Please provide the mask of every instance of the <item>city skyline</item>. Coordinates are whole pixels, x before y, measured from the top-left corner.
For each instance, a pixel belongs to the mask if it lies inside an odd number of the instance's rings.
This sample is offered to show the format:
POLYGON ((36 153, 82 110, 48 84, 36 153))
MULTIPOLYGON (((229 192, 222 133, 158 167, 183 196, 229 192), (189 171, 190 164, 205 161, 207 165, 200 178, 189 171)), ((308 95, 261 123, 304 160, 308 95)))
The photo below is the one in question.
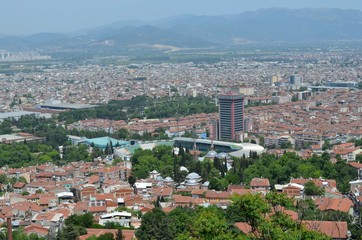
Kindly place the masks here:
POLYGON ((353 9, 362 10, 362 2, 356 0, 352 0, 347 2, 337 1, 313 1, 309 0, 301 2, 292 2, 284 0, 271 1, 261 0, 251 2, 231 0, 221 2, 200 0, 195 3, 188 0, 182 2, 161 0, 149 2, 144 0, 128 1, 108 1, 104 2, 80 0, 76 2, 67 0, 59 2, 51 2, 43 0, 33 1, 29 2, 4 0, 2 4, 3 11, 0 17, 0 33, 16 35, 24 35, 42 32, 63 32, 61 33, 76 31, 80 29, 90 28, 108 24, 118 21, 131 20, 155 20, 173 16, 186 14, 207 15, 217 15, 236 14, 248 11, 253 11, 262 8, 332 8, 353 9))

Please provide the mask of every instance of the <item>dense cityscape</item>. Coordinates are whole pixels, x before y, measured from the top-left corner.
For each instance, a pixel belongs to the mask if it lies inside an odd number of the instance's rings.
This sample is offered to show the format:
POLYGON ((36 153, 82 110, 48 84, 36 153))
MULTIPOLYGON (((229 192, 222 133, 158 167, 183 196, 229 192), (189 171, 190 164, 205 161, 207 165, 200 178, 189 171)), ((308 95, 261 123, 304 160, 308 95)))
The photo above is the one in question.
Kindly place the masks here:
MULTIPOLYGON (((114 41, 102 39, 101 48, 93 38, 94 52, 69 42, 75 38, 61 36, 62 46, 46 45, 42 35, 31 38, 37 48, 15 50, 7 46, 0 36, 0 240, 57 240, 74 239, 78 240, 217 239, 362 239, 362 52, 358 41, 332 41, 328 43, 284 45, 278 43, 234 46, 180 47, 157 44, 145 46, 141 44, 128 45, 127 52, 116 48, 111 56, 103 47, 114 46, 114 41)), ((52 44, 58 38, 47 36, 52 44)), ((77 39, 82 41, 85 35, 79 35, 77 39)))

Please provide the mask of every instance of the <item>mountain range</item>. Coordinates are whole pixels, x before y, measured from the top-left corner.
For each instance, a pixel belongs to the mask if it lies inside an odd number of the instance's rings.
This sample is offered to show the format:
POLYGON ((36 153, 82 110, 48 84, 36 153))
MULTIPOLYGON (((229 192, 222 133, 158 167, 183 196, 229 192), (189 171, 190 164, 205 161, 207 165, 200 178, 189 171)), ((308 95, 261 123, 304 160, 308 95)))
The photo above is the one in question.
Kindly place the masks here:
POLYGON ((199 48, 212 48, 251 44, 268 44, 328 42, 355 41, 362 41, 362 12, 358 10, 326 9, 286 9, 270 8, 233 15, 211 16, 185 15, 177 16, 154 21, 145 21, 135 20, 115 22, 104 26, 67 33, 40 33, 27 36, 11 36, 4 34, 0 34, 0 50, 40 50, 49 51, 69 49, 81 49, 89 51, 127 51, 131 49, 154 48, 170 49, 199 48))

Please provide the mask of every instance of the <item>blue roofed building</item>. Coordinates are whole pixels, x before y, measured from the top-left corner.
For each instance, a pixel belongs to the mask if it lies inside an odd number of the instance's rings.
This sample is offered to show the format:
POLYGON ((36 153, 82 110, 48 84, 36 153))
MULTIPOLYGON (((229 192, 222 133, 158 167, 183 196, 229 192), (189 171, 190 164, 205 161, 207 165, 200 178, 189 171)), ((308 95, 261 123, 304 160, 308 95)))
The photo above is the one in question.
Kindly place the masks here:
POLYGON ((112 145, 113 147, 117 147, 118 146, 122 147, 130 145, 130 143, 129 141, 119 140, 109 137, 98 137, 100 138, 85 139, 85 144, 92 145, 92 143, 97 147, 103 149, 105 149, 107 145, 113 144, 112 145))

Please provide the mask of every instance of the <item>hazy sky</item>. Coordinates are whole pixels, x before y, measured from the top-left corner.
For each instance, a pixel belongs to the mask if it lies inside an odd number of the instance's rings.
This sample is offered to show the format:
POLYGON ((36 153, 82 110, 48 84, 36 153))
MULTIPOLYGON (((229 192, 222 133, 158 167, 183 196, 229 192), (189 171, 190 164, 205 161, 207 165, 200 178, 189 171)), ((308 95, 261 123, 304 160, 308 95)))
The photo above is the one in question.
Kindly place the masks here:
POLYGON ((279 7, 294 8, 306 8, 304 7, 317 8, 325 7, 332 8, 357 9, 362 10, 362 0, 253 0, 0 0, 0 33, 13 34, 27 34, 41 32, 67 32, 90 27, 98 26, 121 20, 128 20, 132 19, 149 20, 189 13, 201 15, 209 15, 232 14, 239 13, 250 10, 255 10, 261 8, 279 7))

